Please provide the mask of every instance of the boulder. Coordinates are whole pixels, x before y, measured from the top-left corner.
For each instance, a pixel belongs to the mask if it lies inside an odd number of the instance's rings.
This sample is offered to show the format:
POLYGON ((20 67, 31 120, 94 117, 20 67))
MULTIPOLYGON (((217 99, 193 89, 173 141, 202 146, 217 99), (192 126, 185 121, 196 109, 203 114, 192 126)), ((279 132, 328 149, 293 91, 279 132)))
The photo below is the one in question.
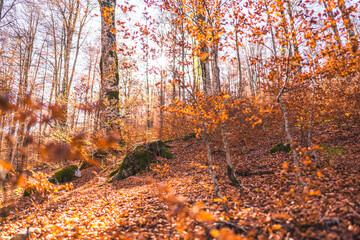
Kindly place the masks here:
POLYGON ((158 141, 154 141, 147 144, 141 145, 136 147, 135 150, 142 149, 148 150, 155 154, 156 156, 160 156, 166 158, 166 159, 170 159, 174 157, 174 156, 168 148, 170 148, 161 140, 156 140, 158 141))
POLYGON ((273 147, 271 148, 270 153, 272 154, 278 152, 284 152, 288 153, 291 152, 291 148, 289 143, 279 143, 277 144, 273 147))
POLYGON ((169 159, 174 158, 174 156, 168 148, 168 147, 162 140, 158 140, 149 143, 137 146, 134 150, 126 155, 120 164, 119 167, 114 170, 110 173, 110 178, 108 182, 111 182, 115 180, 121 180, 134 175, 138 173, 147 169, 150 164, 156 160, 156 156, 160 156, 164 158, 169 159))
POLYGON ((167 159, 171 159, 175 157, 174 156, 171 151, 167 148, 162 148, 160 151, 160 156, 167 159))
POLYGON ((148 145, 148 149, 152 152, 158 156, 160 156, 161 152, 162 149, 167 147, 166 146, 165 143, 161 140, 157 140, 159 141, 154 141, 147 144, 148 145))
POLYGON ((134 175, 138 173, 147 169, 150 164, 150 163, 155 162, 156 157, 154 153, 148 150, 144 149, 136 149, 132 152, 127 154, 124 158, 120 164, 118 168, 111 172, 110 175, 109 183, 115 180, 121 180, 134 175))
POLYGON ((55 179, 60 183, 64 183, 72 181, 75 176, 75 173, 77 169, 78 171, 78 166, 76 165, 71 165, 66 167, 65 167, 55 172, 55 179))

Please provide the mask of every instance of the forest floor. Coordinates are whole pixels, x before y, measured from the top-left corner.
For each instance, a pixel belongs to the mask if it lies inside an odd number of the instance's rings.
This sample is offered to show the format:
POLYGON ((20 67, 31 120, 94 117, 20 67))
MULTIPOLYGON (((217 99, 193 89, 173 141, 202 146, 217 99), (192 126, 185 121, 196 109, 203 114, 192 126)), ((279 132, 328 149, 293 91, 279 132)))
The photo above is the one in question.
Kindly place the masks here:
POLYGON ((198 139, 181 140, 168 143, 176 157, 170 160, 159 158, 159 162, 151 165, 151 170, 123 180, 104 185, 111 167, 105 170, 92 167, 82 170, 82 177, 72 182, 73 189, 44 196, 18 197, 14 199, 14 208, 1 228, 0 239, 5 239, 30 226, 36 239, 212 239, 360 239, 360 165, 359 134, 340 131, 336 133, 330 133, 325 143, 327 147, 321 151, 321 162, 323 167, 319 170, 308 166, 300 172, 308 186, 304 188, 298 184, 292 167, 293 161, 291 154, 281 153, 270 154, 269 150, 273 142, 264 143, 251 147, 236 145, 232 146, 233 160, 238 170, 238 176, 244 188, 232 186, 227 178, 224 159, 224 153, 221 149, 221 141, 213 141, 214 157, 220 189, 225 198, 221 199, 214 193, 207 163, 204 142, 198 139))

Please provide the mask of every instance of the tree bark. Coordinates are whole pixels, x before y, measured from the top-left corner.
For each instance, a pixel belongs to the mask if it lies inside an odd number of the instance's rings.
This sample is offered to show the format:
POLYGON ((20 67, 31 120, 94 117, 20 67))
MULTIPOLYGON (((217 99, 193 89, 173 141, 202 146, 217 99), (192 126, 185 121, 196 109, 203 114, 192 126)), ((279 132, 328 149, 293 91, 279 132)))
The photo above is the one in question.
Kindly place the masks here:
POLYGON ((117 48, 116 41, 115 14, 116 0, 99 0, 101 13, 101 59, 100 63, 101 75, 101 83, 102 100, 105 106, 102 110, 102 114, 104 122, 104 126, 107 132, 114 130, 120 130, 119 125, 120 120, 119 105, 119 83, 118 60, 116 49, 117 48))

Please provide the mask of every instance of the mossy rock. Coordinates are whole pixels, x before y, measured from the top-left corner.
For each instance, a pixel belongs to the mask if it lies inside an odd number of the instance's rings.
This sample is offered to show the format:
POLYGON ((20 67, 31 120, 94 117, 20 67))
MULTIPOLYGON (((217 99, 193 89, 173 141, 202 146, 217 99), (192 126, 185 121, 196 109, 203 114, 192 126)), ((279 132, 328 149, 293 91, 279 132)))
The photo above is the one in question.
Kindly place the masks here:
POLYGON ((171 143, 175 141, 171 139, 164 141, 165 145, 167 143, 171 143))
POLYGON ((162 149, 167 147, 166 146, 165 143, 161 140, 157 140, 159 141, 150 142, 148 145, 148 149, 152 152, 156 154, 158 156, 160 156, 161 152, 162 149))
POLYGON ((110 173, 110 180, 107 182, 111 182, 115 180, 121 180, 134 175, 138 173, 147 169, 150 164, 150 163, 155 162, 156 157, 154 153, 150 151, 143 149, 137 149, 132 152, 126 155, 120 164, 118 168, 110 173))
POLYGON ((71 165, 66 167, 65 167, 55 172, 55 176, 56 180, 60 183, 63 183, 72 181, 75 176, 75 172, 78 168, 78 166, 76 165, 71 165))
POLYGON ((279 143, 277 144, 273 147, 271 148, 270 153, 272 154, 278 152, 284 152, 288 153, 291 152, 291 148, 289 143, 279 143))
POLYGON ((57 184, 57 182, 55 178, 52 178, 48 179, 48 183, 49 182, 53 184, 57 184))
POLYGON ((148 150, 153 153, 157 156, 160 156, 169 159, 174 157, 174 156, 168 148, 170 146, 168 146, 161 140, 156 140, 158 141, 154 141, 147 144, 137 146, 134 151, 141 150, 148 150))
POLYGON ((174 156, 169 149, 165 148, 162 148, 160 152, 160 156, 167 159, 171 159, 175 157, 174 156))

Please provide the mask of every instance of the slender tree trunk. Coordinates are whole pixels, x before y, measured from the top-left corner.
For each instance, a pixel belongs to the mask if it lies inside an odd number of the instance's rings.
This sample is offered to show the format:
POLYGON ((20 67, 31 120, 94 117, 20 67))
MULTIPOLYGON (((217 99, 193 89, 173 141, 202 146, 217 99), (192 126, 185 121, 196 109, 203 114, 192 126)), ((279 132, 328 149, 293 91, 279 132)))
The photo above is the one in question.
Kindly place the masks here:
MULTIPOLYGON (((308 139, 308 143, 310 147, 311 147, 315 146, 314 145, 312 141, 312 132, 313 118, 314 114, 315 100, 316 87, 315 86, 315 81, 312 79, 311 83, 313 91, 312 96, 312 105, 310 117, 309 124, 308 139)), ((315 158, 316 167, 319 168, 320 168, 320 164, 318 156, 316 150, 313 148, 312 151, 315 158)))
POLYGON ((280 105, 281 109, 283 113, 285 130, 286 135, 288 139, 289 144, 292 146, 292 151, 294 159, 294 163, 297 169, 295 173, 297 177, 299 183, 304 186, 308 186, 305 182, 300 179, 300 166, 299 164, 297 151, 295 150, 293 145, 293 141, 290 130, 287 110, 282 100, 282 96, 286 87, 288 80, 290 72, 290 53, 288 54, 287 61, 286 80, 285 78, 284 84, 279 93, 277 97, 277 101, 280 105))
MULTIPOLYGON (((231 182, 238 186, 242 186, 236 177, 231 158, 230 150, 226 134, 226 127, 224 122, 222 121, 220 125, 223 143, 226 156, 227 170, 227 174, 231 182)), ((212 80, 216 82, 216 90, 218 95, 220 95, 222 91, 221 87, 220 74, 220 69, 218 65, 218 42, 215 42, 213 48, 213 68, 212 66, 214 80, 212 80)), ((225 109, 221 110, 225 112, 225 109)))
POLYGON ((236 53, 238 66, 239 82, 239 96, 241 97, 243 93, 244 87, 242 72, 241 60, 240 53, 240 49, 238 37, 237 31, 237 27, 235 27, 235 35, 236 53))
MULTIPOLYGON (((187 85, 185 83, 185 60, 186 62, 185 55, 185 33, 184 24, 182 21, 181 27, 182 31, 182 35, 181 54, 182 68, 181 72, 182 71, 181 75, 182 79, 181 80, 183 85, 187 85)), ((183 90, 183 101, 185 101, 185 90, 183 90)))
POLYGON ((164 81, 163 70, 161 67, 160 74, 160 113, 159 120, 160 122, 159 137, 161 139, 163 138, 163 134, 164 128, 163 130, 164 120, 163 111, 162 107, 164 106, 164 98, 165 100, 164 93, 165 95, 164 86, 164 81))
POLYGON ((326 12, 329 18, 330 24, 332 28, 335 35, 336 41, 339 47, 341 47, 342 46, 340 37, 338 29, 334 15, 333 11, 329 7, 327 4, 327 0, 324 0, 322 1, 326 12))
POLYGON ((147 125, 147 129, 150 130, 152 126, 150 116, 150 92, 149 75, 149 40, 148 42, 149 38, 147 34, 146 36, 146 74, 146 83, 147 101, 146 110, 147 120, 146 118, 147 125))
MULTIPOLYGON (((59 123, 61 127, 63 132, 67 133, 67 120, 68 104, 70 92, 71 85, 70 62, 72 50, 73 40, 74 35, 75 31, 75 25, 76 25, 79 13, 80 1, 76 1, 71 3, 69 8, 70 10, 69 16, 65 16, 62 10, 60 10, 63 16, 65 30, 66 42, 65 40, 64 59, 64 76, 62 81, 61 92, 61 99, 65 116, 66 116, 64 120, 59 123)), ((74 71, 76 63, 77 56, 76 54, 73 69, 74 71)), ((77 51, 78 54, 78 48, 77 51)))
POLYGON ((345 4, 345 1, 343 0, 337 0, 337 3, 340 10, 343 21, 343 22, 348 33, 348 36, 352 49, 353 52, 356 53, 358 49, 358 40, 355 33, 354 29, 354 25, 351 20, 349 12, 345 4))

